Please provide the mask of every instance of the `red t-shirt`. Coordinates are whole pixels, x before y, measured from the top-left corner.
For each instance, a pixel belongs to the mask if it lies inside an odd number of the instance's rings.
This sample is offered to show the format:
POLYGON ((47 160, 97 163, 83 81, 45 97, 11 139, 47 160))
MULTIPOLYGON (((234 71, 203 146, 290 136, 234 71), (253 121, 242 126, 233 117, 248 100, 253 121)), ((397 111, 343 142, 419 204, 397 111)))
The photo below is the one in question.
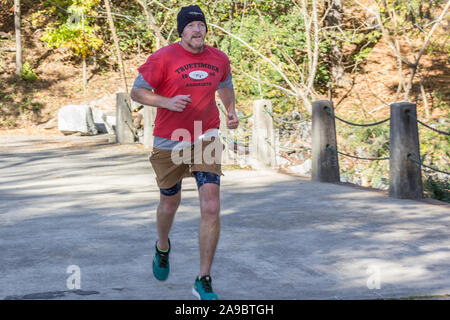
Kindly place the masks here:
POLYGON ((193 103, 188 103, 183 112, 176 112, 161 108, 157 109, 154 131, 155 136, 171 139, 173 131, 180 128, 188 130, 192 143, 201 134, 212 128, 219 128, 220 123, 219 112, 215 99, 215 93, 220 82, 225 81, 230 72, 230 62, 226 54, 219 50, 210 46, 205 46, 205 50, 197 55, 186 50, 178 43, 174 43, 158 50, 151 55, 143 65, 138 68, 144 79, 151 86, 156 94, 169 98, 179 95, 189 95, 193 103), (194 121, 202 121, 202 132, 196 132, 197 137, 194 136, 194 121))

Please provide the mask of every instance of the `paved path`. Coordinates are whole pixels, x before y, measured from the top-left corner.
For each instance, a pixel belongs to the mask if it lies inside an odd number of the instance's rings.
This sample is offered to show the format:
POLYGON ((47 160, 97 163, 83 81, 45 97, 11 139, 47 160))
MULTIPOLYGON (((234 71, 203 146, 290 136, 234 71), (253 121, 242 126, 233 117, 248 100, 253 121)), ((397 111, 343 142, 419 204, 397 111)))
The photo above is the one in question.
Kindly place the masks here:
MULTIPOLYGON (((199 258, 197 236, 199 220, 198 197, 194 179, 187 179, 183 185, 183 199, 171 233, 173 248, 171 255, 172 274, 165 283, 153 279, 151 268, 155 235, 155 211, 159 196, 146 152, 139 147, 102 144, 102 138, 82 137, 0 137, 0 299, 192 299, 191 288, 198 269, 199 258), (67 267, 77 265, 81 273, 81 290, 67 289, 67 267)), ((381 193, 333 184, 313 183, 307 180, 270 171, 230 170, 222 178, 222 230, 213 270, 213 285, 222 299, 369 299, 440 295, 450 294, 450 206, 390 198, 381 193)))

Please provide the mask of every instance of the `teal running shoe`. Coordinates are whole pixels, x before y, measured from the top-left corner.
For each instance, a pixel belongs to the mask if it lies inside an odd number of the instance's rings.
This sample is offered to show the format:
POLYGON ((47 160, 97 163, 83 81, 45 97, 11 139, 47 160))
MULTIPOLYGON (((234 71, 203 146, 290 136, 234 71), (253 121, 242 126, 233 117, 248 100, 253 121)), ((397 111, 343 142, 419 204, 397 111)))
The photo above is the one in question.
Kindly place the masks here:
POLYGON ((206 276, 196 278, 192 292, 199 300, 219 300, 218 295, 213 292, 211 283, 212 281, 210 276, 206 276))
POLYGON ((157 244, 159 242, 156 242, 155 247, 155 255, 153 261, 153 273, 156 279, 161 280, 159 281, 164 281, 168 278, 170 270, 169 258, 169 254, 171 247, 170 242, 170 238, 169 241, 169 248, 167 252, 163 252, 159 250, 157 244))

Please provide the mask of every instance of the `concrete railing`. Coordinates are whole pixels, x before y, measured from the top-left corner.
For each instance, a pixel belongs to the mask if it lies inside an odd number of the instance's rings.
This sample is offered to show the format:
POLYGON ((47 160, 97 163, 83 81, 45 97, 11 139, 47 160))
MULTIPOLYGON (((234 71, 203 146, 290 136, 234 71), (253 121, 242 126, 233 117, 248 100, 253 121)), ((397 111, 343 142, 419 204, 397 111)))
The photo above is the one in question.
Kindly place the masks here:
POLYGON ((135 140, 134 134, 132 128, 132 112, 130 107, 131 103, 131 99, 127 93, 116 93, 116 124, 115 128, 116 132, 116 141, 119 143, 133 143, 135 140))
POLYGON ((335 122, 326 111, 326 107, 333 111, 333 103, 330 101, 323 100, 313 102, 312 113, 312 181, 331 182, 340 182, 338 155, 327 148, 327 147, 331 146, 337 149, 335 122))
POLYGON ((144 106, 144 114, 143 118, 144 124, 144 135, 143 144, 145 149, 151 149, 153 146, 153 139, 154 141, 153 135, 154 123, 156 116, 156 108, 149 106, 144 106))
MULTIPOLYGON (((128 94, 124 93, 117 93, 116 98, 116 139, 118 143, 126 144, 127 143, 134 143, 137 138, 133 128, 133 123, 131 105, 131 100, 128 94)), ((154 122, 156 115, 156 108, 149 106, 144 106, 144 114, 143 118, 144 124, 144 131, 143 144, 146 149, 152 148, 153 144, 153 134, 154 122)))

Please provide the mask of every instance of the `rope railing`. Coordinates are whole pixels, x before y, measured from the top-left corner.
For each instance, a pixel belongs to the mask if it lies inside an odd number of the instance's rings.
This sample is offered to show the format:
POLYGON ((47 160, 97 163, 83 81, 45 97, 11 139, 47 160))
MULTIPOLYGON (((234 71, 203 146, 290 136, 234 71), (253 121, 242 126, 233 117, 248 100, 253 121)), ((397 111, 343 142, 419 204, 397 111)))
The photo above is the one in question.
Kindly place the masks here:
POLYGON ((338 151, 338 150, 331 146, 327 145, 325 148, 325 150, 330 151, 332 151, 339 154, 349 157, 362 160, 378 161, 379 160, 387 160, 391 159, 389 157, 377 158, 369 158, 356 156, 348 154, 338 151))
MULTIPOLYGON (((278 145, 279 150, 280 149, 284 149, 285 151, 294 152, 299 150, 297 149, 309 150, 313 150, 309 147, 301 146, 299 146, 295 148, 283 147, 285 146, 278 145)), ((271 147, 274 147, 267 137, 265 140, 271 147)))
POLYGON ((303 146, 299 146, 296 148, 292 148, 281 146, 279 146, 279 149, 284 149, 282 150, 290 152, 294 152, 298 151, 298 149, 308 150, 312 150, 311 148, 303 146))
POLYGON ((220 136, 221 137, 226 141, 240 145, 244 146, 245 147, 249 147, 249 144, 244 142, 232 139, 229 138, 221 134, 219 134, 220 136))
POLYGON ((252 114, 246 116, 238 117, 239 120, 245 120, 253 116, 253 112, 252 114))
MULTIPOLYGON (((364 124, 353 123, 349 121, 342 119, 334 114, 331 109, 332 108, 326 107, 324 107, 325 110, 333 119, 337 119, 345 123, 353 126, 368 127, 377 125, 381 124, 390 120, 390 118, 385 119, 374 123, 364 124)), ((334 152, 341 155, 356 159, 363 160, 375 161, 384 160, 389 160, 389 157, 375 158, 362 157, 356 156, 341 152, 329 145, 325 146, 325 150, 334 152)))
MULTIPOLYGON (((253 116, 253 112, 252 114, 246 116, 238 117, 239 120, 245 120, 253 116)), ((225 115, 227 114, 220 104, 217 104, 217 105, 221 112, 222 111, 225 115)))
MULTIPOLYGON (((450 136, 450 133, 446 132, 436 129, 425 123, 421 121, 413 114, 409 111, 406 111, 406 114, 411 118, 425 127, 440 134, 450 136)), ((421 167, 437 172, 445 174, 450 175, 450 173, 448 172, 443 171, 433 167, 428 166, 424 164, 419 160, 415 159, 411 154, 408 154, 408 159, 421 167)))
MULTIPOLYGON (((254 129, 267 129, 250 142, 256 143, 256 147, 258 160, 267 162, 264 159, 274 159, 273 152, 280 156, 292 161, 283 155, 310 150, 313 164, 312 168, 312 179, 316 181, 331 182, 336 182, 340 181, 338 164, 340 156, 366 161, 380 161, 389 160, 391 167, 398 168, 389 173, 393 175, 389 188, 390 196, 402 198, 420 198, 424 195, 421 185, 416 183, 421 175, 420 167, 427 171, 431 170, 443 174, 450 175, 447 169, 443 170, 422 163, 420 153, 416 155, 419 159, 414 158, 413 154, 417 154, 416 150, 420 149, 417 137, 418 133, 415 124, 411 130, 411 122, 410 117, 422 125, 440 134, 450 136, 449 132, 437 129, 417 119, 415 105, 407 102, 402 102, 391 105, 391 113, 389 117, 372 123, 355 123, 342 118, 334 114, 333 103, 327 100, 315 101, 312 106, 312 116, 308 119, 302 119, 298 121, 287 121, 282 119, 295 120, 273 112, 270 101, 261 100, 254 104, 254 113, 244 117, 248 118, 256 115, 254 129), (370 127, 383 124, 390 120, 389 152, 384 149, 368 153, 368 156, 359 156, 357 152, 351 151, 347 153, 339 151, 336 142, 336 132, 335 123, 336 119, 348 125, 360 127, 370 127), (277 124, 291 124, 296 125, 313 119, 318 122, 312 133, 312 148, 287 144, 277 144, 274 149, 274 138, 271 134, 277 124), (396 181, 410 181, 407 186, 412 186, 409 190, 396 181), (262 152, 259 152, 261 144, 271 147, 262 147, 262 152), (417 165, 405 165, 410 161, 417 165), (321 146, 319 151, 314 146, 321 146), (325 150, 321 149, 326 145, 325 150)), ((226 140, 236 144, 251 147, 248 143, 223 137, 226 140)))
POLYGON ((448 172, 442 171, 438 169, 428 166, 424 164, 418 160, 413 158, 411 154, 408 154, 407 158, 411 161, 415 163, 421 167, 424 167, 431 170, 445 174, 450 175, 450 173, 448 172))
POLYGON ((445 132, 434 128, 417 119, 413 114, 408 111, 407 110, 406 114, 417 122, 429 129, 434 131, 440 134, 441 134, 445 135, 450 136, 450 134, 449 132, 445 132))
POLYGON ((353 123, 349 121, 342 119, 334 114, 333 113, 329 107, 325 107, 325 111, 332 117, 337 119, 345 123, 350 125, 357 126, 366 127, 373 126, 381 124, 390 120, 390 118, 385 119, 374 123, 366 124, 361 124, 353 123))
MULTIPOLYGON (((325 106, 324 109, 329 116, 333 119, 336 119, 346 124, 361 127, 369 127, 379 125, 391 120, 391 117, 372 123, 356 123, 340 118, 339 116, 335 115, 332 108, 325 106)), ((391 160, 390 156, 384 157, 363 157, 350 154, 339 151, 337 148, 330 145, 325 146, 325 151, 330 151, 336 154, 359 160, 376 161, 391 160)), ((297 124, 308 121, 312 119, 305 119, 297 121, 288 121, 280 119, 270 110, 264 105, 262 112, 270 116, 275 123, 293 124, 297 124)), ((450 175, 450 173, 430 166, 426 165, 409 154, 407 158, 425 170, 430 170, 444 174, 450 175)), ((417 119, 411 112, 407 112, 408 116, 427 128, 441 134, 449 136, 450 133, 436 129, 425 123, 417 119)), ((278 150, 285 152, 297 152, 301 150, 313 150, 310 148, 302 146, 289 147, 278 145, 278 150)), ((249 147, 249 143, 240 141, 235 139, 231 139, 225 136, 221 135, 224 140, 246 147, 249 147)), ((253 113, 243 117, 239 117, 240 120, 247 119, 253 116, 253 113)), ((272 148, 273 146, 267 137, 264 142, 268 143, 272 148)), ((219 108, 224 112, 223 108, 219 104, 219 108)))

